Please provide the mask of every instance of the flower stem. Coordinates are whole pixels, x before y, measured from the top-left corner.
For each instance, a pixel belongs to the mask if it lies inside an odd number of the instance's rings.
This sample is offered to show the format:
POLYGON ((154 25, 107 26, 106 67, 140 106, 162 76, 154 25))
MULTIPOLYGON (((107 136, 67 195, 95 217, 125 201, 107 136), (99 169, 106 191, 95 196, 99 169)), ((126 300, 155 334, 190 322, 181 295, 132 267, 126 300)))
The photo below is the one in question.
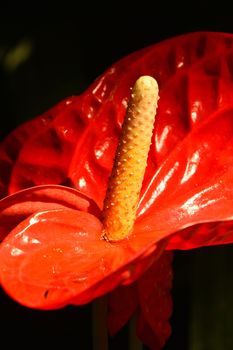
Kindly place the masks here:
POLYGON ((137 336, 136 331, 136 315, 134 315, 131 319, 129 323, 129 350, 143 350, 143 345, 137 336))
POLYGON ((158 86, 156 80, 149 76, 143 76, 138 79, 134 85, 126 114, 122 128, 122 132, 116 154, 113 168, 109 183, 104 205, 103 214, 104 235, 107 240, 112 241, 121 240, 129 235, 134 225, 140 192, 147 163, 147 159, 152 137, 154 121, 157 106, 158 96, 158 86))
POLYGON ((108 350, 108 338, 107 323, 106 325, 107 319, 107 302, 105 297, 101 297, 93 301, 92 306, 92 335, 93 347, 92 345, 93 350, 108 350))

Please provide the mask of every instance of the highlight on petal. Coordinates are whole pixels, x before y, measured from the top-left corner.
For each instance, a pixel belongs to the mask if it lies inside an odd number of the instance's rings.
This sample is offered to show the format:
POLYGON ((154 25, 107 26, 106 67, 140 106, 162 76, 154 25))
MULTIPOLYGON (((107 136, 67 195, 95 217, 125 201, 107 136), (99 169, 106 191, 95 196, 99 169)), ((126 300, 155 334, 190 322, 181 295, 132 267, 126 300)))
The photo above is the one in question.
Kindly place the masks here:
POLYGON ((164 247, 164 243, 157 246, 155 242, 145 245, 145 240, 137 240, 137 236, 132 236, 131 240, 127 239, 119 243, 111 244, 102 239, 102 225, 96 217, 89 213, 72 209, 56 209, 35 213, 24 220, 9 233, 0 246, 0 282, 7 293, 20 303, 33 308, 48 309, 61 307, 67 304, 84 304, 113 289, 118 285, 136 277, 146 269, 147 265, 138 263, 138 259, 151 259, 156 260, 164 247))
MULTIPOLYGON (((33 119, 26 122, 19 126, 13 131, 1 142, 0 147, 0 166, 1 170, 0 175, 0 198, 1 198, 8 194, 8 187, 11 182, 15 166, 21 153, 24 148, 37 134, 42 132, 48 128, 51 122, 60 111, 64 111, 66 106, 72 103, 73 97, 65 99, 41 115, 33 119)), ((21 189, 32 186, 33 182, 28 178, 24 178, 20 180, 22 181, 21 189)), ((35 155, 30 148, 31 154, 35 155)))
POLYGON ((105 72, 80 96, 65 100, 62 108, 56 110, 51 121, 46 128, 39 129, 21 148, 12 170, 9 186, 10 194, 26 187, 50 183, 71 185, 95 200, 100 208, 103 204, 108 178, 113 162, 114 155, 131 88, 140 75, 151 75, 157 79, 160 87, 160 100, 152 147, 149 157, 149 166, 145 178, 145 184, 149 183, 153 173, 191 129, 210 116, 214 111, 226 107, 232 99, 231 62, 229 58, 232 53, 233 40, 232 35, 223 33, 199 32, 184 35, 161 42, 134 53, 116 63, 105 72))
POLYGON ((96 218, 90 214, 69 209, 58 209, 36 214, 30 217, 18 225, 7 237, 1 245, 0 250, 0 255, 1 265, 0 276, 2 285, 13 298, 24 304, 32 307, 43 306, 45 309, 47 305, 53 308, 60 307, 64 305, 67 300, 74 296, 75 289, 81 285, 85 284, 85 280, 91 267, 91 256, 97 254, 99 258, 95 262, 101 262, 101 251, 96 250, 95 244, 100 242, 99 238, 102 226, 96 218), (90 248, 88 252, 81 246, 88 239, 90 248))
POLYGON ((42 130, 42 128, 47 126, 50 121, 50 116, 46 112, 46 116, 44 115, 29 121, 18 127, 3 140, 0 145, 0 166, 1 170, 0 175, 0 199, 8 194, 8 187, 11 177, 13 168, 16 161, 20 153, 23 146, 27 141, 27 140, 31 138, 37 130, 42 130))
POLYGON ((169 240, 169 242, 166 249, 171 250, 177 250, 175 249, 184 250, 192 249, 198 247, 219 245, 226 244, 231 244, 233 235, 233 220, 228 220, 230 221, 225 221, 213 222, 202 224, 197 224, 182 230, 177 234, 172 235, 169 240))
POLYGON ((54 185, 46 185, 42 186, 37 186, 24 190, 20 191, 1 200, 0 201, 0 241, 19 223, 32 214, 42 211, 53 209, 70 208, 85 211, 90 210, 94 213, 99 212, 94 202, 74 189, 62 186, 54 185))
MULTIPOLYGON (((167 234, 176 232, 183 229, 197 224, 220 221, 228 221, 233 219, 233 129, 232 116, 233 110, 230 108, 216 113, 209 119, 191 132, 168 157, 158 170, 148 187, 142 194, 138 214, 137 228, 143 227, 147 232, 152 231, 167 234)), ((192 234, 186 242, 185 247, 193 248, 197 246, 195 240, 195 235, 192 243, 192 234)), ((216 237, 207 234, 206 239, 202 236, 202 245, 207 244, 209 240, 217 242, 216 237)), ((229 233, 225 238, 226 242, 233 242, 233 236, 230 230, 229 233)), ((222 236, 219 243, 223 243, 222 236)), ((182 242, 180 242, 180 249, 182 249, 182 242)), ((175 236, 170 240, 176 240, 175 236)), ((179 249, 178 243, 175 247, 179 249)))

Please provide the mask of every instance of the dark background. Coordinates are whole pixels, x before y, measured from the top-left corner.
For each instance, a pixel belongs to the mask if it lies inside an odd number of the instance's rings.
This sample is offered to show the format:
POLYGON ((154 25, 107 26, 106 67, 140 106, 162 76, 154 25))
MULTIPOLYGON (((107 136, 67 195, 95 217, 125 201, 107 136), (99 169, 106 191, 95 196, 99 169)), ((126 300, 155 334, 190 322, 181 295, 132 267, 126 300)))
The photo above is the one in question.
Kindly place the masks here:
MULTIPOLYGON (((204 1, 189 1, 185 4, 165 1, 149 3, 143 0, 138 3, 122 2, 108 2, 107 6, 99 2, 82 4, 78 2, 74 3, 64 2, 59 5, 28 4, 27 6, 10 4, 0 7, 0 114, 1 118, 0 139, 20 123, 36 116, 67 96, 80 93, 99 75, 115 61, 138 49, 176 35, 200 30, 219 31, 233 33, 233 18, 229 3, 214 3, 204 1)), ((231 296, 233 292, 232 268, 233 264, 233 248, 228 247, 204 248, 187 252, 176 252, 174 264, 175 272, 173 293, 174 301, 174 311, 172 321, 173 333, 165 349, 204 350, 233 349, 231 322, 233 315, 233 304, 231 296)), ((55 347, 63 340, 67 344, 66 348, 91 349, 91 305, 79 308, 69 307, 62 310, 47 312, 28 310, 16 304, 1 292, 0 299, 1 341, 12 342, 16 341, 20 346, 29 346, 39 341, 45 347, 50 339, 55 347), (33 339, 32 343, 29 334, 33 339)), ((127 349, 126 340, 128 330, 124 329, 118 336, 111 340, 111 349, 127 349)))

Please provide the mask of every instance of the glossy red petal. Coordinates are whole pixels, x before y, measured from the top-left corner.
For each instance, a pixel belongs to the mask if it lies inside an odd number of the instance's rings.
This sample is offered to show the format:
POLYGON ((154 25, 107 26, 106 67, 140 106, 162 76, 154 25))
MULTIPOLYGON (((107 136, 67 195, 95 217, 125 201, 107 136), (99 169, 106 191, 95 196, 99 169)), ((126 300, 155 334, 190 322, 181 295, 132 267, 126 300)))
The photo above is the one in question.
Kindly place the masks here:
POLYGON ((8 192, 8 187, 11 177, 12 172, 15 162, 16 162, 24 143, 26 143, 28 139, 32 137, 36 131, 41 129, 47 127, 47 125, 50 121, 50 115, 46 113, 46 114, 41 116, 26 123, 20 126, 7 136, 4 140, 0 145, 0 166, 1 170, 0 175, 0 198, 6 196, 8 192))
POLYGON ((231 219, 230 221, 220 222, 214 222, 203 224, 196 225, 189 227, 170 237, 168 245, 166 249, 171 250, 177 250, 175 249, 185 250, 205 246, 219 245, 224 244, 228 244, 232 243, 233 237, 233 222, 231 219))
POLYGON ((103 198, 110 169, 109 162, 109 157, 111 158, 111 165, 117 143, 117 139, 116 132, 110 131, 117 128, 112 122, 103 120, 96 121, 91 119, 82 112, 81 98, 77 97, 62 110, 57 113, 55 118, 51 121, 47 128, 38 133, 26 143, 22 148, 13 170, 9 187, 9 192, 13 193, 28 186, 45 184, 51 183, 56 184, 64 184, 69 186, 73 186, 95 199, 98 204, 102 203, 103 198), (99 191, 101 191, 101 201, 95 197, 100 196, 99 191), (100 130, 102 133, 101 138, 100 136, 100 130), (110 156, 106 154, 110 152, 110 156))
POLYGON ((76 190, 71 188, 53 185, 46 185, 42 186, 38 186, 17 192, 17 193, 0 200, 0 241, 19 223, 29 216, 37 212, 54 209, 68 208, 81 210, 84 211, 90 210, 94 213, 97 212, 97 209, 92 201, 84 196, 76 190))
MULTIPOLYGON (((68 303, 79 304, 87 303, 95 298, 108 292, 138 272, 137 260, 145 258, 153 252, 156 258, 156 244, 146 246, 144 240, 138 240, 135 235, 128 239, 112 244, 101 239, 102 225, 98 219, 91 214, 72 209, 58 209, 39 212, 25 219, 5 238, 0 247, 0 280, 3 287, 13 298, 24 305, 34 308, 49 309, 63 306, 68 303)), ((159 247, 158 254, 162 251, 159 247)))
MULTIPOLYGON (((142 195, 139 211, 138 227, 143 226, 146 232, 152 230, 154 235, 156 229, 160 235, 162 231, 167 234, 176 232, 189 226, 200 223, 231 220, 233 216, 233 127, 232 119, 233 110, 229 109, 217 113, 210 119, 203 123, 185 138, 185 139, 167 158, 155 175, 147 189, 142 195)), ((191 240, 186 244, 189 244, 189 248, 194 247, 195 243, 191 240)), ((206 244, 210 238, 209 234, 206 236, 206 244)))
MULTIPOLYGON (((12 174, 15 164, 22 150, 26 146, 27 142, 36 136, 36 134, 40 133, 44 130, 47 129, 50 123, 61 110, 65 110, 65 107, 71 103, 74 98, 70 97, 58 103, 58 104, 41 115, 20 125, 3 140, 0 145, 0 166, 1 170, 0 175, 0 198, 4 197, 8 192, 8 187, 11 181, 12 174)), ((24 178, 24 182, 21 188, 29 187, 33 185, 33 182, 28 178, 24 178)))
POLYGON ((94 199, 101 208, 122 122, 124 117, 130 90, 136 79, 143 74, 149 74, 155 77, 159 83, 161 96, 153 141, 153 146, 149 156, 148 167, 145 177, 145 187, 148 183, 154 171, 170 152, 190 130, 195 124, 208 116, 209 111, 225 106, 229 101, 232 95, 228 92, 226 80, 231 86, 231 78, 228 58, 232 48, 233 39, 231 35, 220 33, 193 33, 159 43, 128 56, 111 67, 79 97, 74 98, 72 102, 57 114, 53 121, 46 130, 40 132, 23 147, 16 162, 10 184, 10 192, 12 193, 28 186, 50 183, 61 184, 70 184, 94 199), (219 76, 223 78, 223 84, 219 84, 219 96, 213 95, 212 75, 216 76, 216 81, 220 82, 219 76), (220 70, 213 69, 208 71, 208 67, 213 66, 212 60, 223 63, 220 70), (205 86, 201 95, 197 92, 199 86, 205 86), (196 105, 200 101, 201 107, 196 105), (199 115, 194 117, 195 113, 199 115))
POLYGON ((1 283, 8 293, 15 299, 28 306, 46 308, 50 307, 54 308, 63 306, 67 300, 71 299, 75 294, 76 289, 83 288, 90 269, 93 269, 98 274, 96 267, 94 267, 89 257, 96 255, 99 266, 99 273, 104 270, 105 266, 101 264, 102 252, 99 248, 98 242, 102 243, 99 238, 102 227, 98 220, 92 215, 82 212, 67 209, 65 210, 57 210, 49 211, 36 214, 23 221, 2 243, 0 249, 1 283), (87 238, 89 242, 89 248, 88 253, 82 246, 87 238))

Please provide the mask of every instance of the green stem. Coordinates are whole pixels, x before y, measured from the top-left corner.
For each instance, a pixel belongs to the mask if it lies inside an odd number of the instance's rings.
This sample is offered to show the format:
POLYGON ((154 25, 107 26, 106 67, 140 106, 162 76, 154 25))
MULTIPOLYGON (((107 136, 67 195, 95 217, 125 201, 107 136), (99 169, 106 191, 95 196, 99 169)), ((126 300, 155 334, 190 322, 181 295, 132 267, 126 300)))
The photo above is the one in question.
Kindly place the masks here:
POLYGON ((93 350, 108 350, 108 336, 106 320, 107 320, 107 305, 105 296, 100 298, 96 299, 92 304, 92 332, 93 346, 93 350))
POLYGON ((138 338, 136 332, 136 316, 132 317, 129 323, 129 350, 143 350, 143 345, 139 339, 138 338))

